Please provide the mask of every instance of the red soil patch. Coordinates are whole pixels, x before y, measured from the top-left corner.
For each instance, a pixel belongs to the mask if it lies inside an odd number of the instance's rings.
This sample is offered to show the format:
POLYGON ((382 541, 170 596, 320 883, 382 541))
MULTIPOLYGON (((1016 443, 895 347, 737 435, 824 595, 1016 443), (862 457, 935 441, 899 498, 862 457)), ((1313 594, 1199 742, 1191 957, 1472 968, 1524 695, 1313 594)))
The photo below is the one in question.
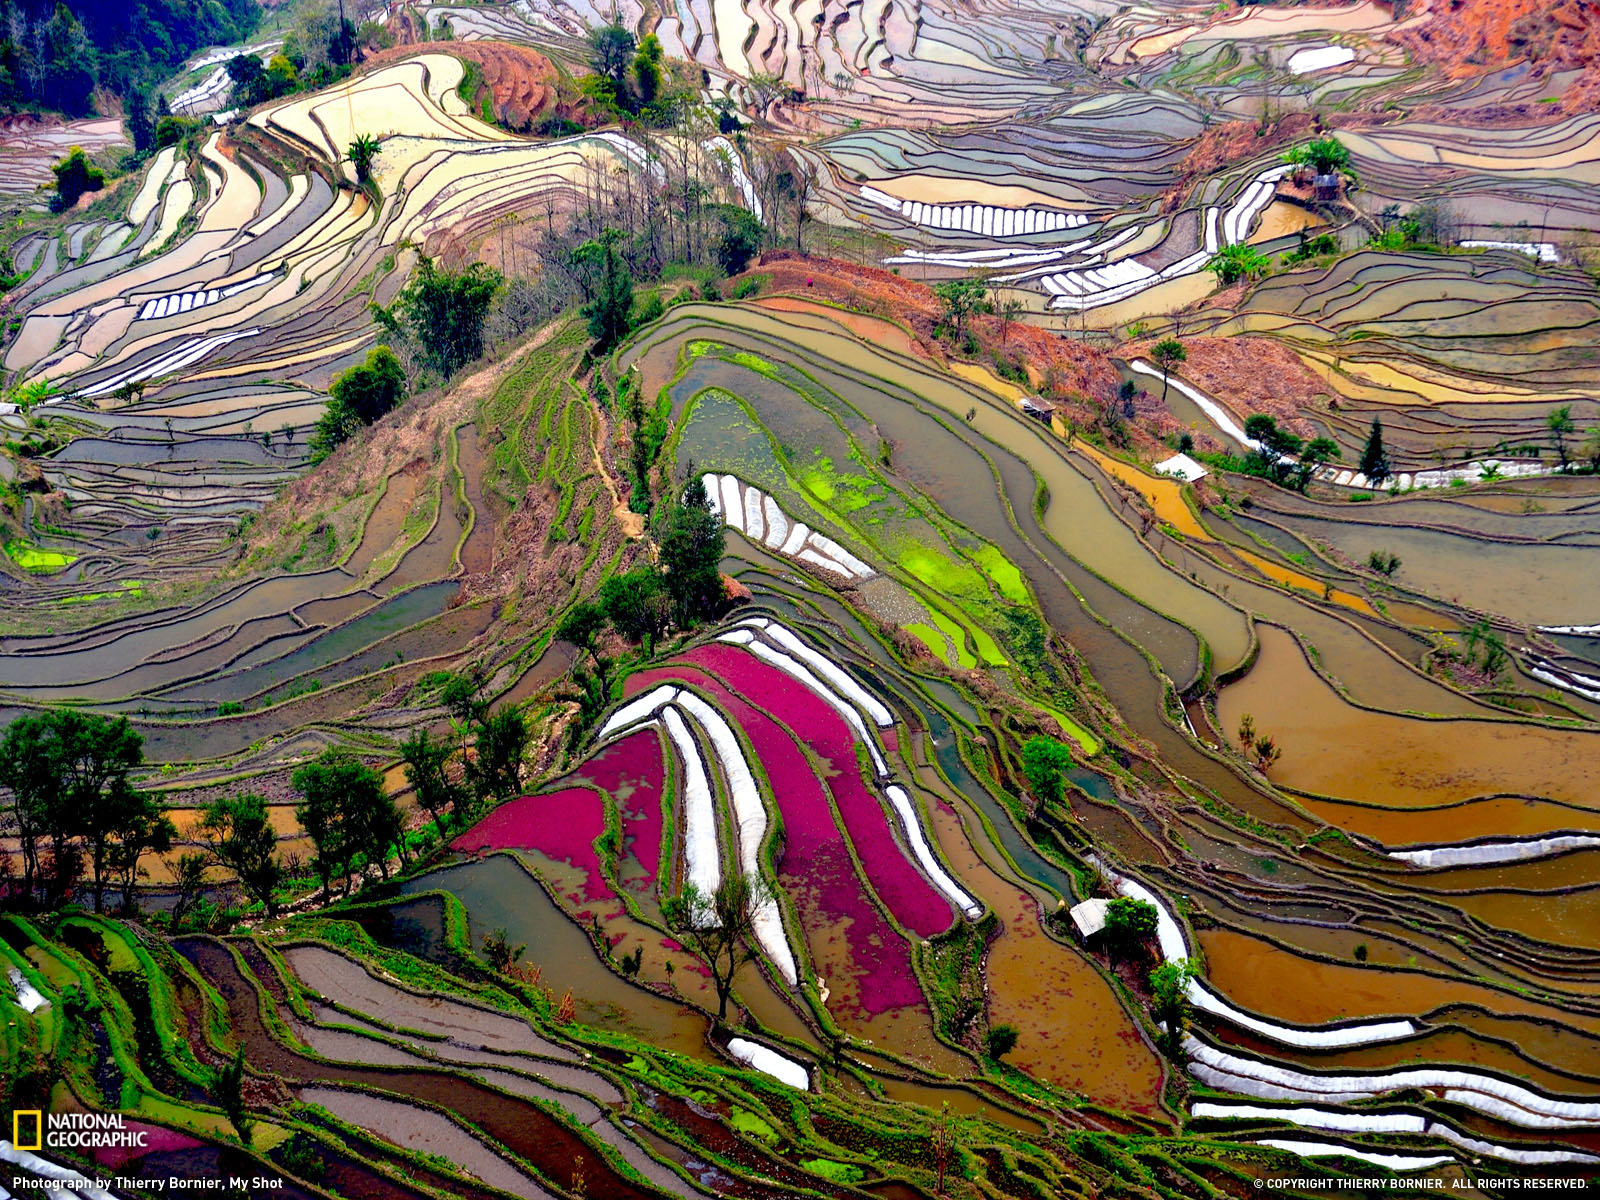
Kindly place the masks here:
POLYGON ((1389 35, 1421 60, 1438 64, 1451 76, 1466 77, 1527 61, 1537 76, 1575 69, 1586 70, 1586 77, 1560 107, 1570 112, 1595 108, 1596 61, 1600 56, 1600 5, 1590 0, 1561 0, 1553 4, 1540 0, 1437 0, 1424 23, 1389 35))
POLYGON ((1178 179, 1163 197, 1163 212, 1172 212, 1181 207, 1194 186, 1231 166, 1260 156, 1264 150, 1314 136, 1320 122, 1310 113, 1291 113, 1272 123, 1263 132, 1256 121, 1236 120, 1213 126, 1202 133, 1178 167, 1178 179))
MULTIPOLYGON (((944 365, 949 362, 948 346, 932 335, 944 310, 930 286, 879 268, 795 254, 789 250, 766 252, 752 272, 772 278, 762 293, 787 293, 900 322, 910 330, 919 353, 944 365)), ((1105 352, 1050 331, 1012 321, 1007 329, 998 316, 975 317, 971 324, 981 350, 1024 365, 1035 379, 1046 382, 1047 398, 1067 403, 1080 396, 1102 405, 1114 397, 1120 380, 1105 352)))
MULTIPOLYGON (((512 129, 527 130, 555 111, 558 75, 549 60, 529 47, 491 41, 452 42, 403 45, 370 54, 363 67, 368 71, 426 53, 442 53, 478 65, 497 119, 512 129)), ((481 100, 474 105, 474 112, 481 115, 481 100)))
MULTIPOLYGON (((1183 342, 1188 358, 1174 373, 1225 404, 1241 420, 1254 413, 1265 413, 1303 437, 1314 436, 1315 430, 1300 414, 1326 408, 1331 393, 1326 385, 1287 347, 1266 337, 1187 337, 1183 342)), ((1148 357, 1151 341, 1129 343, 1122 352, 1129 358, 1148 357)), ((1146 384, 1146 389, 1159 394, 1160 384, 1158 380, 1146 384)))

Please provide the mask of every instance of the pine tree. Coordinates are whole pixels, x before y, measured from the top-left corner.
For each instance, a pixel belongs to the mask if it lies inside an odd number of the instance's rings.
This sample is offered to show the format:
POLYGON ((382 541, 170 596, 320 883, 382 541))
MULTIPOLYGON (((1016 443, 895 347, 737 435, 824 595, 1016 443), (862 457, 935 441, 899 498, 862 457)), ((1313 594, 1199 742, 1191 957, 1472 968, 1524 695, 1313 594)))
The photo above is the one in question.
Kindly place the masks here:
POLYGON ((1389 461, 1384 446, 1381 422, 1378 417, 1374 417, 1369 435, 1360 464, 1360 472, 1371 483, 1376 486, 1381 486, 1392 474, 1389 461))

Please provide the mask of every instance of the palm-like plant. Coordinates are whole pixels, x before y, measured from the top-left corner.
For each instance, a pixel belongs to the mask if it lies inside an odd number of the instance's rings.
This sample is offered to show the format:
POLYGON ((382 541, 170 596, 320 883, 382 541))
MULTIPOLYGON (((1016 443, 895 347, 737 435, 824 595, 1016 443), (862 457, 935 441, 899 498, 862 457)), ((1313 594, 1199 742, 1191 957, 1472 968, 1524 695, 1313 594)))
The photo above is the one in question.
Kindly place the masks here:
POLYGON ((1206 264, 1206 269, 1214 273, 1222 286, 1228 286, 1241 280, 1255 280, 1265 275, 1270 265, 1269 260, 1252 246, 1245 243, 1234 243, 1220 249, 1206 264))
POLYGON ((374 135, 361 133, 348 147, 347 156, 355 171, 358 185, 364 185, 371 179, 372 167, 381 148, 380 140, 374 135))

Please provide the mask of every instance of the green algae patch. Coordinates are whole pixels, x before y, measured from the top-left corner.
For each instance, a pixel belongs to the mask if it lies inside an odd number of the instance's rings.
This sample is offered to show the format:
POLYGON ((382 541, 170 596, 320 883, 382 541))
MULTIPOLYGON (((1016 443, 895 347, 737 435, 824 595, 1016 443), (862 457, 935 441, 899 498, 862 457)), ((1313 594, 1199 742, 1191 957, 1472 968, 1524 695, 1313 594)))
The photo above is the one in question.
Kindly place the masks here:
POLYGON ((819 453, 810 464, 796 472, 799 483, 821 502, 841 513, 853 513, 886 498, 885 490, 868 477, 838 470, 830 457, 819 453))
POLYGON ((681 1094, 701 1104, 709 1104, 719 1099, 715 1093, 705 1089, 694 1089, 684 1090, 682 1081, 660 1070, 654 1063, 640 1055, 633 1053, 624 1068, 630 1072, 636 1074, 661 1090, 676 1094, 681 1094))
POLYGON ((989 590, 977 572, 967 564, 944 554, 927 543, 908 542, 897 556, 898 564, 925 585, 946 596, 988 597, 989 590))
POLYGON ((904 626, 905 630, 917 638, 936 657, 948 663, 953 649, 944 634, 939 630, 923 622, 912 622, 904 626))
POLYGON ((978 658, 987 666, 999 667, 1008 665, 1008 661, 992 638, 981 627, 973 626, 972 633, 977 651, 978 658))
POLYGON ((739 350, 727 354, 723 356, 726 360, 780 382, 785 382, 775 366, 757 355, 748 351, 739 350))
POLYGON ((731 1113, 731 1124, 736 1131, 769 1144, 776 1144, 780 1139, 780 1134, 771 1124, 756 1114, 736 1107, 731 1113))
POLYGON ((50 573, 64 568, 77 561, 78 556, 64 552, 41 548, 24 539, 13 539, 5 543, 5 552, 19 568, 34 573, 50 573))
POLYGON ((63 605, 80 604, 115 598, 125 598, 138 599, 142 597, 146 583, 140 580, 129 580, 122 583, 115 589, 64 597, 57 602, 63 605))
POLYGON ((821 1158, 802 1160, 798 1165, 803 1170, 836 1183, 850 1185, 863 1181, 866 1177, 866 1171, 859 1165, 821 1158))
POLYGON ((964 670, 977 667, 977 659, 969 648, 965 632, 958 622, 936 607, 930 606, 929 611, 937 627, 947 637, 957 656, 957 665, 964 670))
POLYGON ((971 554, 983 571, 1007 600, 1019 605, 1031 606, 1032 598, 1020 570, 994 545, 984 545, 971 554))
POLYGON ((1043 704, 1037 705, 1051 715, 1061 727, 1064 733, 1074 741, 1090 756, 1100 752, 1100 743, 1092 734, 1056 708, 1043 704))

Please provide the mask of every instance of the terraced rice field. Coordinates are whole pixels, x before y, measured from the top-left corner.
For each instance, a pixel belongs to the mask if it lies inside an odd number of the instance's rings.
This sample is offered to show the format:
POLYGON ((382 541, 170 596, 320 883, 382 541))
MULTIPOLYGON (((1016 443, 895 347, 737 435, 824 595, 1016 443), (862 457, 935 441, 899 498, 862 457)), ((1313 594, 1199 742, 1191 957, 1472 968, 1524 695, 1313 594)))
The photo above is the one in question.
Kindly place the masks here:
MULTIPOLYGON (((14 903, 0 917, 0 966, 11 989, 0 1077, 13 1101, 121 1112, 151 1137, 135 1156, 5 1150, 20 1182, 106 1172, 279 1175, 293 1197, 1226 1197, 1329 1194, 1338 1178, 1426 1188, 1600 1178, 1600 658, 1597 291, 1584 254, 1596 223, 1600 128, 1574 71, 1445 69, 1415 48, 1429 17, 1374 4, 1214 7, 705 0, 601 9, 579 0, 391 6, 380 14, 398 41, 337 83, 231 113, 223 49, 187 63, 172 108, 206 120, 69 213, 27 207, 62 131, 18 119, 0 143, 0 190, 17 193, 7 309, 0 722, 62 709, 128 718, 176 843, 125 864, 143 916, 14 903), (635 198, 732 205, 765 222, 763 256, 729 281, 651 262, 658 305, 605 351, 592 346, 594 275, 573 284, 568 310, 413 397, 317 464, 311 438, 337 376, 389 337, 380 319, 425 257, 456 268, 522 235, 547 252, 563 222, 633 219, 635 198), (317 882, 328 847, 299 804, 303 766, 333 748, 376 770, 405 827, 391 856, 317 882), (672 128, 617 121, 578 88, 591 30, 611 22, 660 39, 669 75, 709 107, 672 128), (259 793, 286 881, 269 913, 223 877, 186 887, 181 855, 208 847, 207 805, 259 793), (507 42, 541 68, 542 133, 493 119, 507 42), (447 816, 401 762, 418 730, 439 742, 474 800, 447 816), (678 594, 676 520, 699 519, 723 582, 697 610, 678 594), (506 786, 491 787, 488 714, 518 712, 530 733, 506 786), (1324 133, 1349 152, 1342 182, 1314 182, 1284 153, 1324 133), (645 634, 615 615, 615 587, 664 578, 645 634), (1122 900, 1151 922, 1124 944, 1089 925, 1122 900), (1225 289, 1208 265, 1250 247, 1268 264, 1225 289), (981 281, 989 308, 958 314, 948 282, 981 281), (1441 238, 1404 224, 1435 201, 1449 206, 1441 238), (1259 414, 1302 440, 1275 464, 1259 414), (719 916, 703 902, 741 881, 754 890, 719 916), (358 179, 350 144, 376 137, 370 179, 358 179), (712 183, 670 192, 692 161, 712 183), (1376 419, 1388 461, 1365 454, 1376 419)), ((524 286, 589 261, 566 248, 519 264, 524 286)), ((0 850, 19 862, 29 830, 10 820, 0 850)))

